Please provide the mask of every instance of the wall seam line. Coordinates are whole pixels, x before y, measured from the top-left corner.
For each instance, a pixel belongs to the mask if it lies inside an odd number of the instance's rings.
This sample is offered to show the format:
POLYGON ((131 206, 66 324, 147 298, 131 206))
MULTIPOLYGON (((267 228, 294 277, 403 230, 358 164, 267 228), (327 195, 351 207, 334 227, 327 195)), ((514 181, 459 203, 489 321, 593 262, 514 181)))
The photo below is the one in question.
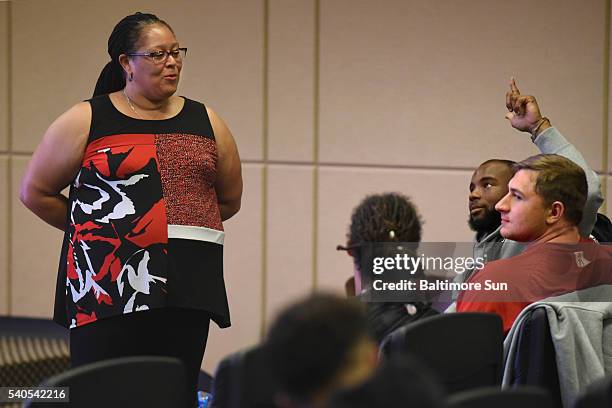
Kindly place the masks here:
POLYGON ((263 158, 262 177, 262 241, 261 254, 262 258, 261 265, 262 270, 261 291, 261 313, 260 340, 264 339, 266 330, 267 308, 268 259, 267 258, 268 236, 267 226, 268 222, 268 142, 269 120, 269 71, 269 6, 270 8, 269 0, 264 0, 263 21, 263 65, 262 92, 263 106, 262 111, 263 115, 262 122, 262 154, 263 158))
POLYGON ((269 160, 267 161, 246 159, 241 161, 244 164, 262 164, 275 165, 298 166, 312 166, 317 165, 318 167, 329 168, 337 167, 344 168, 384 169, 409 170, 447 171, 467 171, 471 173, 474 171, 473 167, 449 166, 444 167, 438 166, 400 165, 375 164, 353 163, 341 163, 313 161, 297 161, 275 160, 269 160))
POLYGON ((611 18, 610 14, 611 10, 610 4, 610 0, 606 0, 605 5, 605 10, 604 65, 603 89, 604 93, 603 102, 603 125, 602 156, 603 177, 602 192, 604 199, 601 212, 606 213, 608 204, 607 201, 607 185, 609 169, 608 170, 609 128, 609 101, 610 93, 609 89, 610 83, 610 46, 611 24, 611 18))
POLYGON ((7 4, 7 14, 6 18, 7 30, 7 45, 6 49, 7 57, 7 94, 8 104, 7 108, 8 148, 7 175, 8 193, 5 198, 7 205, 7 221, 6 269, 7 273, 6 280, 6 291, 7 315, 12 315, 12 302, 13 298, 12 294, 13 274, 12 268, 13 246, 13 201, 11 198, 13 190, 13 159, 12 155, 13 143, 13 99, 13 70, 12 57, 13 27, 12 23, 13 19, 13 12, 12 3, 10 0, 7 4))
POLYGON ((314 0, 314 50, 313 73, 313 161, 312 204, 312 291, 316 290, 318 283, 318 212, 319 190, 319 100, 320 96, 319 92, 320 74, 320 0, 314 0))

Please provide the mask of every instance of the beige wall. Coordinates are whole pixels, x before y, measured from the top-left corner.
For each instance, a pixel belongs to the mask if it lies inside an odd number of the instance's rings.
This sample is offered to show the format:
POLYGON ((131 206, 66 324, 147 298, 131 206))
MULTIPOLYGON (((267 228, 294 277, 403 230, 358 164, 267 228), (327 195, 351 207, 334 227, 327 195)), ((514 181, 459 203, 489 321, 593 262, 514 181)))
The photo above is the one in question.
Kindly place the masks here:
POLYGON ((471 240, 466 223, 467 187, 473 166, 491 157, 522 158, 537 151, 527 136, 512 131, 504 119, 504 95, 509 77, 515 75, 522 90, 537 95, 544 113, 583 153, 589 163, 602 174, 602 187, 610 189, 612 168, 609 144, 609 1, 515 1, 509 4, 484 0, 423 2, 414 0, 332 0, 154 1, 20 0, 0 4, 0 313, 50 317, 61 234, 31 215, 17 200, 18 184, 30 156, 50 122, 71 105, 90 96, 99 72, 107 60, 106 41, 113 26, 121 17, 136 10, 153 11, 172 24, 181 43, 190 48, 179 93, 209 103, 227 121, 236 137, 244 163, 245 194, 242 212, 228 222, 225 263, 233 326, 227 330, 212 329, 203 367, 212 371, 222 356, 259 340, 271 318, 290 300, 317 287, 340 291, 353 266, 346 254, 335 251, 335 246, 344 241, 351 210, 366 193, 400 191, 413 197, 424 217, 425 241, 471 240))

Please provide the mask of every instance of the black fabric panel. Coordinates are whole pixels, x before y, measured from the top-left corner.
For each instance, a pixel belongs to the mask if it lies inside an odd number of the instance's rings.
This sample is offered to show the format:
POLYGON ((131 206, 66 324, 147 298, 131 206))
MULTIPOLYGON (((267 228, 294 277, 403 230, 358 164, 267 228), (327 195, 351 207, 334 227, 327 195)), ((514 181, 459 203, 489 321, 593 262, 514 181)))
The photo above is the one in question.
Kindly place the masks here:
POLYGON ((69 240, 64 238, 62 246, 57 276, 54 303, 53 321, 62 326, 68 328, 70 324, 69 324, 67 316, 66 293, 67 287, 66 283, 67 275, 66 261, 67 257, 69 240))
POLYGON ((88 100, 92 107, 92 118, 89 137, 89 142, 105 136, 121 134, 156 134, 173 133, 202 135, 214 140, 214 133, 205 106, 198 102, 185 98, 184 108, 174 117, 163 120, 143 120, 131 118, 118 111, 113 105, 108 95, 102 95, 88 100))
POLYGON ((555 350, 551 335, 546 308, 534 308, 526 317, 522 328, 519 333, 517 353, 513 362, 513 378, 512 385, 528 385, 541 387, 549 392, 554 402, 553 407, 562 407, 561 395, 555 350))
MULTIPOLYGON (((69 328, 70 322, 68 321, 66 296, 67 288, 67 261, 69 241, 69 237, 68 233, 70 225, 70 206, 68 204, 66 214, 66 224, 64 228, 64 235, 61 248, 55 292, 54 305, 53 321, 62 326, 69 328)), ((69 191, 68 198, 69 203, 74 201, 74 190, 71 184, 69 191)))
POLYGON ((167 302, 169 306, 200 309, 210 312, 212 320, 221 328, 229 327, 231 323, 223 274, 223 246, 211 242, 182 239, 168 239, 168 280, 167 284, 168 292, 167 302))

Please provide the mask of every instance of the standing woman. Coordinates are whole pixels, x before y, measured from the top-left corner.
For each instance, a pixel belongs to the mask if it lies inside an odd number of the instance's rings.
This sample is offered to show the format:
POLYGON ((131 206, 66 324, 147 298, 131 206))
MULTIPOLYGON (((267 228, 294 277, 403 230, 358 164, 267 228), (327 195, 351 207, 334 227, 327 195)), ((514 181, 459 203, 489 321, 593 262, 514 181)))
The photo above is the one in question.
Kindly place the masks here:
POLYGON ((32 158, 21 185, 21 199, 28 208, 49 224, 65 231, 56 292, 54 320, 71 329, 71 362, 77 366, 105 359, 136 355, 160 355, 180 358, 186 366, 189 390, 195 401, 197 379, 207 339, 210 318, 223 328, 231 325, 222 270, 223 222, 240 209, 242 189, 241 164, 234 140, 223 120, 203 104, 175 95, 187 49, 180 46, 170 25, 151 14, 136 13, 121 20, 110 35, 108 49, 111 59, 100 74, 92 100, 76 104, 50 125, 32 158), (60 194, 70 184, 69 198, 60 194))

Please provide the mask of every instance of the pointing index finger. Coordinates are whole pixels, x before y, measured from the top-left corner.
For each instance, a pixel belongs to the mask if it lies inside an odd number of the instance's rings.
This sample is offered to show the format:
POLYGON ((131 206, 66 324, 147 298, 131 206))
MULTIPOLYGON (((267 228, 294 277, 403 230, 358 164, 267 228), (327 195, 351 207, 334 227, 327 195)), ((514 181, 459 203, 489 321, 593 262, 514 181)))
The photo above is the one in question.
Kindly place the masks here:
POLYGON ((512 76, 510 80, 510 84, 511 92, 514 94, 520 94, 520 92, 517 86, 516 85, 515 78, 513 77, 512 76))

